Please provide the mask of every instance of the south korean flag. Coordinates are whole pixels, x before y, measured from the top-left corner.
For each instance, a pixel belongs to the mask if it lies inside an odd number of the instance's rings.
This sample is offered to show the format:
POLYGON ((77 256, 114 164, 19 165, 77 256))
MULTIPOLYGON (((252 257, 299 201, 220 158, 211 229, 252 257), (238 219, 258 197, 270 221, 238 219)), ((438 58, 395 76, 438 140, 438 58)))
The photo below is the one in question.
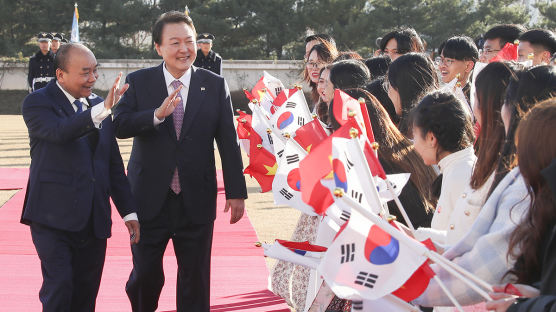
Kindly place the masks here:
POLYGON ((348 222, 340 230, 334 241, 329 247, 318 269, 328 285, 338 297, 353 300, 376 300, 399 289, 427 259, 424 255, 417 253, 410 248, 381 228, 385 226, 391 226, 374 214, 373 221, 367 217, 366 209, 348 197, 341 197, 336 200, 336 204, 341 207, 347 205, 351 207, 351 216, 348 222))
POLYGON ((299 168, 299 162, 307 155, 306 151, 302 148, 293 140, 290 139, 286 141, 282 156, 280 159, 275 177, 273 181, 272 188, 275 204, 283 204, 297 209, 304 213, 313 216, 317 215, 312 208, 301 200, 301 191, 299 168))
POLYGON ((270 120, 273 127, 279 131, 283 135, 288 133, 291 137, 295 136, 295 131, 312 120, 311 114, 309 109, 303 92, 298 91, 292 94, 286 101, 272 116, 270 120))
POLYGON ((273 154, 275 153, 274 148, 274 142, 273 138, 271 134, 271 127, 268 119, 264 113, 260 105, 256 103, 250 103, 250 108, 252 111, 252 119, 251 126, 253 130, 261 137, 262 141, 262 146, 268 151, 273 154))

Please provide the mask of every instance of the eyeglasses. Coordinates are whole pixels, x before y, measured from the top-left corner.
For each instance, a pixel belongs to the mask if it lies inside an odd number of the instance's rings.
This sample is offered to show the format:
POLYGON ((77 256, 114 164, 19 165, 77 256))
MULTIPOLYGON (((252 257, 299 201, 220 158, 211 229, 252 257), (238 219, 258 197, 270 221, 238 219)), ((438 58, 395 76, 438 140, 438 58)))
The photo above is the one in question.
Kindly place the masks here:
POLYGON ((487 48, 479 50, 479 54, 489 54, 496 53, 500 51, 500 49, 496 49, 487 48))
POLYGON ((306 66, 309 68, 320 68, 324 66, 325 64, 324 62, 320 62, 308 61, 310 62, 306 62, 306 66))
POLYGON ((436 62, 437 66, 445 65, 446 66, 451 66, 457 60, 453 59, 446 58, 440 57, 436 57, 435 60, 435 64, 436 62))

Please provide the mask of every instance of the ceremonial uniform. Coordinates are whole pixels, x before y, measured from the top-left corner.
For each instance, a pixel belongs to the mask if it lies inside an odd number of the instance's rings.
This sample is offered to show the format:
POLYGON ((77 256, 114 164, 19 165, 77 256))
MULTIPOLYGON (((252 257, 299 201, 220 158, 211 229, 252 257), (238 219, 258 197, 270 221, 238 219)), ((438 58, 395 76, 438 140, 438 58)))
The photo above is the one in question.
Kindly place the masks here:
MULTIPOLYGON (((222 75, 222 57, 212 50, 210 50, 206 56, 202 48, 197 51, 197 57, 193 65, 211 71, 219 75, 222 75)), ((197 36, 197 44, 208 44, 212 48, 212 42, 215 38, 213 34, 204 33, 197 36)))
POLYGON ((211 71, 219 75, 222 73, 221 68, 222 58, 218 54, 211 50, 207 56, 204 55, 200 49, 197 52, 197 57, 193 65, 211 71))
MULTIPOLYGON (((49 50, 45 55, 40 49, 37 53, 30 58, 29 63, 28 83, 30 87, 32 92, 37 90, 46 86, 49 81, 55 78, 54 54, 49 50)), ((46 41, 50 42, 53 38, 51 34, 47 33, 42 33, 38 35, 39 42, 46 41)))
POLYGON ((57 51, 62 43, 64 42, 64 37, 62 33, 54 33, 53 36, 51 48, 51 52, 52 51, 55 56, 57 52, 57 51))

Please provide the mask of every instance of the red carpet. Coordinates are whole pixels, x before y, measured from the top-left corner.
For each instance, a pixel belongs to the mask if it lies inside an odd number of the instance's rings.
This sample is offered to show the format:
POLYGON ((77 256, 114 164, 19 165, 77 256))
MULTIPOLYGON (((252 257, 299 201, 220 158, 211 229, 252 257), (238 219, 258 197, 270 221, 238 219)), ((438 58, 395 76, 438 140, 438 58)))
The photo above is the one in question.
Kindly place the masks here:
MULTIPOLYGON (((223 214, 224 200, 223 189, 219 188, 218 200, 219 213, 216 220, 212 256, 211 311, 289 311, 283 300, 275 296, 266 289, 268 273, 261 248, 252 247, 257 238, 247 216, 235 225, 229 225, 229 214, 223 214)), ((22 189, 0 209, 0 306, 2 311, 41 311, 41 306, 37 296, 42 279, 39 261, 32 243, 28 227, 19 223, 24 194, 22 189)), ((128 241, 128 234, 122 221, 116 213, 113 217, 113 237, 108 240, 108 248, 103 277, 97 301, 97 311, 130 311, 130 306, 124 291, 124 287, 131 269, 131 254, 128 241)), ((169 243, 164 262, 166 281, 161 297, 158 311, 175 311, 176 263, 171 243, 169 243)), ((26 186, 28 171, 24 169, 0 168, 0 189, 20 189, 26 186)))

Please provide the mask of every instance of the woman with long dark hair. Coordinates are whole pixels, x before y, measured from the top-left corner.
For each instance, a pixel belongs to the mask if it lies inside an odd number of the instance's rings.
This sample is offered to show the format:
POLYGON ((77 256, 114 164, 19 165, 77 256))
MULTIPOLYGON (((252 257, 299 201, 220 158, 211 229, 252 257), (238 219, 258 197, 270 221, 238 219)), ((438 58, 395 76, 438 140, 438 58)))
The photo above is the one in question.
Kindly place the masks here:
POLYGON ((438 79, 435 68, 433 63, 427 55, 418 53, 409 53, 399 57, 390 64, 387 75, 387 79, 385 82, 389 97, 394 105, 396 113, 400 120, 398 128, 406 137, 411 138, 411 132, 408 126, 408 122, 407 117, 411 109, 428 93, 438 88, 438 79))
POLYGON ((319 101, 319 95, 317 89, 317 85, 320 75, 321 69, 334 61, 338 55, 338 52, 335 46, 326 41, 322 42, 322 43, 314 45, 309 52, 303 73, 303 79, 308 84, 311 89, 311 100, 309 104, 311 110, 319 101))
POLYGON ((329 123, 328 111, 329 105, 333 99, 334 93, 334 87, 330 79, 330 69, 335 64, 329 64, 321 69, 320 76, 317 85, 317 91, 320 98, 318 103, 312 113, 316 113, 319 120, 325 124, 329 123))
MULTIPOLYGON (((365 100, 372 128, 376 141, 379 145, 378 154, 378 158, 384 169, 387 174, 406 173, 411 173, 410 180, 403 189, 400 195, 400 200, 404 207, 412 224, 416 227, 429 227, 436 202, 437 201, 430 196, 432 183, 436 177, 436 174, 430 166, 425 165, 409 140, 403 136, 390 119, 386 111, 375 97, 364 89, 357 88, 343 90, 350 96, 357 99, 361 98, 365 100)), ((396 204, 392 200, 388 205, 390 213, 396 216, 398 221, 405 224, 405 221, 396 204)), ((332 122, 338 127, 338 123, 332 122)))
POLYGON ((471 118, 467 113, 462 102, 450 92, 436 91, 425 96, 411 112, 410 117, 412 126, 415 149, 426 165, 438 165, 441 173, 433 185, 433 194, 438 200, 430 228, 419 228, 416 233, 419 240, 430 238, 437 243, 445 245, 444 236, 437 234, 453 229, 454 225, 450 223, 456 202, 469 182, 476 159, 473 147, 473 128, 471 118))
MULTIPOLYGON (((515 285, 525 297, 533 298, 516 302, 515 299, 504 294, 492 294, 493 298, 501 300, 487 304, 487 308, 498 311, 553 311, 556 307, 556 141, 551 134, 556 133, 556 99, 551 99, 537 105, 526 115, 519 125, 516 136, 517 144, 517 155, 520 171, 523 176, 532 200, 526 216, 511 234, 508 255, 517 261, 510 273, 516 277, 516 282, 521 284, 536 285, 539 290, 523 285, 515 285)), ((503 292, 503 287, 495 287, 496 291, 503 292)))
POLYGON ((396 113, 394 105, 388 95, 388 91, 384 89, 384 84, 386 77, 384 76, 380 76, 369 83, 365 88, 369 92, 374 96, 375 96, 380 103, 387 112, 391 120, 395 125, 399 124, 399 118, 396 113))
POLYGON ((506 135, 505 140, 496 169, 493 184, 489 192, 490 195, 499 183, 504 177, 515 165, 515 156, 516 150, 514 136, 520 120, 535 104, 546 99, 556 96, 556 68, 548 65, 543 65, 524 70, 518 71, 515 78, 511 80, 507 89, 506 100, 502 108, 501 113, 505 128, 506 135))

